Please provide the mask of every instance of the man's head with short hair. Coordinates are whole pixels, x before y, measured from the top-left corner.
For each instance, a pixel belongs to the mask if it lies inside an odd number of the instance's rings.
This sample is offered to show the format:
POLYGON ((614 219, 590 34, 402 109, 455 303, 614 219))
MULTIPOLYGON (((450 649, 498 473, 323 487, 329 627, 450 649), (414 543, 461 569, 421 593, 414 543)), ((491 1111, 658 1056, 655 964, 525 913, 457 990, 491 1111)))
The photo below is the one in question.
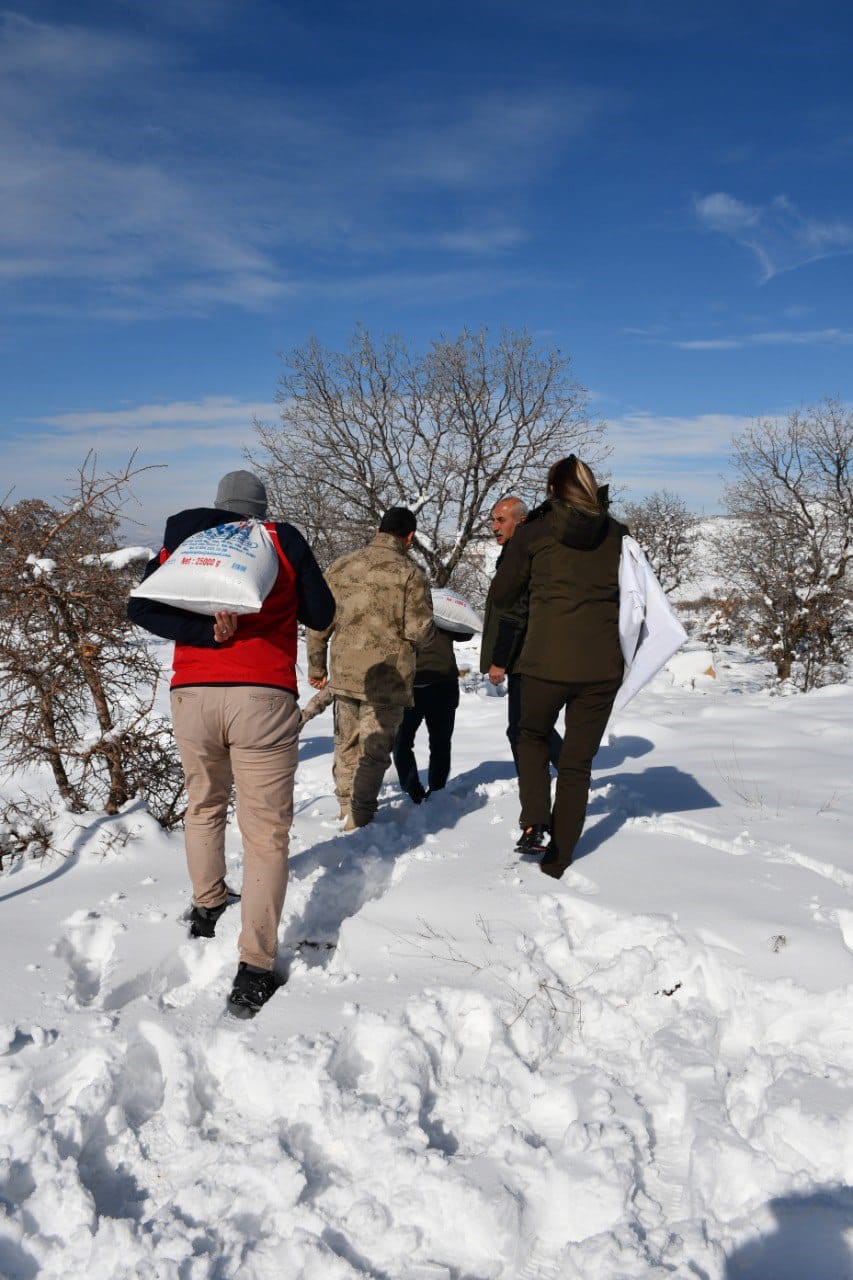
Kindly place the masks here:
POLYGON ((511 539, 517 527, 525 518, 528 512, 527 506, 522 499, 513 495, 509 495, 498 500, 492 510, 492 531, 498 545, 502 546, 511 539))
POLYGON ((411 538, 417 527, 417 521, 413 512, 406 507, 391 507, 385 512, 380 521, 379 528, 379 533, 389 533, 401 539, 411 538))
POLYGON ((260 519, 265 517, 267 509, 267 496, 265 487, 259 478, 245 469, 226 473, 219 482, 214 507, 218 509, 260 519))

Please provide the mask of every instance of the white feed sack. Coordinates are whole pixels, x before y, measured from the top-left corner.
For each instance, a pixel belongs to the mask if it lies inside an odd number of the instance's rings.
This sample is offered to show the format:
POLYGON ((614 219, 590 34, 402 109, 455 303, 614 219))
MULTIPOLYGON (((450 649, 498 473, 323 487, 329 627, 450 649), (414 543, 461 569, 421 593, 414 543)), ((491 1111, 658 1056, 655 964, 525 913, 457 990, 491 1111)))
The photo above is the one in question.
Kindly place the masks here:
POLYGON ((164 563, 147 579, 131 592, 133 596, 153 600, 204 615, 211 615, 222 610, 242 615, 259 612, 276 579, 279 568, 278 556, 270 535, 262 523, 253 520, 220 525, 193 535, 180 544, 164 563))
POLYGON ((445 588, 433 588, 432 593, 433 611, 436 624, 445 630, 459 634, 482 632, 482 618, 465 598, 445 588))

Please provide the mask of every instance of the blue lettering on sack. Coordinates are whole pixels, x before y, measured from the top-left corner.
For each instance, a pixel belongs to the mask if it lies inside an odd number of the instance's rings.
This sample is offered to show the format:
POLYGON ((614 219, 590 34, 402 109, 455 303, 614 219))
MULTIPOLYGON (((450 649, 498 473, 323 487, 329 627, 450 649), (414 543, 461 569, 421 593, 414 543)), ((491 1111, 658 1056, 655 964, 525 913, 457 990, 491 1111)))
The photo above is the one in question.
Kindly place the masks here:
POLYGON ((228 522, 192 536, 185 545, 184 550, 199 553, 215 553, 221 556, 240 555, 250 560, 255 560, 259 547, 259 541, 255 535, 255 526, 250 522, 237 524, 228 522))

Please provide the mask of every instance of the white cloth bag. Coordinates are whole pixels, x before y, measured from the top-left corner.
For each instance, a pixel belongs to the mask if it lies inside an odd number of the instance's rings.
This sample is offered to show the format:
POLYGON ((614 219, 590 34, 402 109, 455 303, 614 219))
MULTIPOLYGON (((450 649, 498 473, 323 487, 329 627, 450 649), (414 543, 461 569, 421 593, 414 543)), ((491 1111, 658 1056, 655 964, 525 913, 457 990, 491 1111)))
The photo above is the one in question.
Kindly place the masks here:
POLYGON ((687 633, 668 600, 639 544, 631 536, 624 536, 622 542, 619 571, 619 638, 626 667, 623 680, 614 703, 614 711, 621 710, 662 668, 687 639, 687 633))
POLYGON ((278 576, 279 558, 269 533, 261 521, 251 520, 223 524, 192 535, 181 543, 163 564, 147 579, 131 591, 132 596, 153 600, 204 615, 211 615, 222 610, 238 614, 258 613, 278 576))
POLYGON ((446 588, 432 588, 433 615, 436 625, 443 629, 457 634, 478 633, 482 631, 482 618, 465 598, 446 588))

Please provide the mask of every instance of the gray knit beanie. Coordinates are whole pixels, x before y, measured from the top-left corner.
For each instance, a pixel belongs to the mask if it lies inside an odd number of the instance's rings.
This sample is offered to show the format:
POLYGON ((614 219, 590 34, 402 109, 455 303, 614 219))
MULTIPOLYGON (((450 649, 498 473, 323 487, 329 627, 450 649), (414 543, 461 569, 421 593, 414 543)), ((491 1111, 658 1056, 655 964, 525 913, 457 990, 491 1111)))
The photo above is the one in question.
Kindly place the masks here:
POLYGON ((244 470, 228 472, 220 480, 214 505, 218 509, 238 513, 248 517, 264 518, 267 510, 267 495, 263 483, 253 474, 244 470))

